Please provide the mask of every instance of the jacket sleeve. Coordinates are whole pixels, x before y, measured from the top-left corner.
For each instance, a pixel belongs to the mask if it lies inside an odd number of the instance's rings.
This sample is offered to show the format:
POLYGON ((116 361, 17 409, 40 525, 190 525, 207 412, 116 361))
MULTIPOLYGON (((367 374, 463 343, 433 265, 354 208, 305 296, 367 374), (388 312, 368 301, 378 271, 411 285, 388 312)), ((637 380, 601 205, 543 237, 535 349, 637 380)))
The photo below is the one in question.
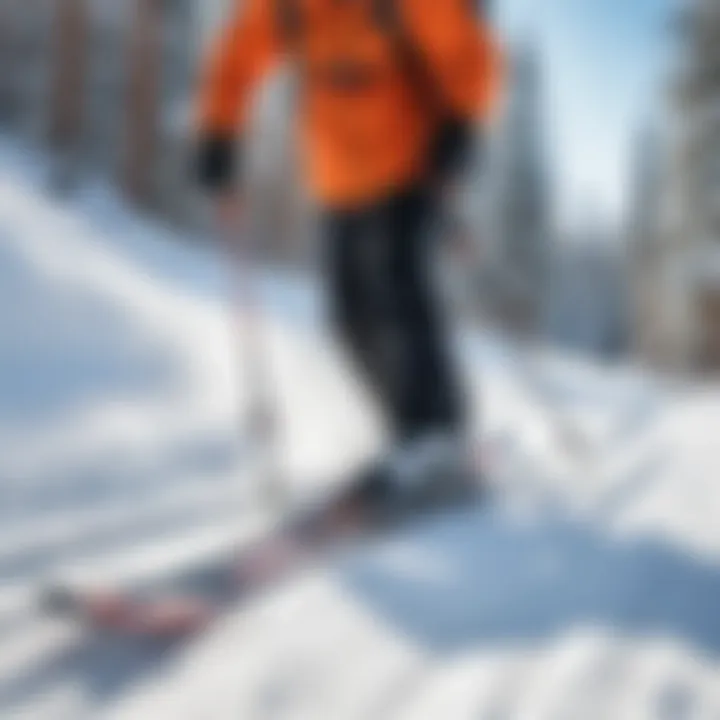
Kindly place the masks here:
POLYGON ((401 0, 404 17, 411 40, 415 42, 435 91, 435 104, 441 104, 442 120, 431 147, 428 161, 430 178, 442 183, 463 172, 471 161, 476 144, 475 126, 479 120, 482 125, 490 120, 497 104, 502 78, 502 60, 500 48, 489 25, 475 9, 475 3, 467 0, 401 0))
POLYGON ((408 28, 417 43, 419 51, 424 55, 428 70, 434 80, 447 114, 453 117, 474 120, 486 121, 490 119, 497 104, 503 73, 502 69, 503 63, 499 44, 489 24, 475 8, 475 2, 467 0, 401 0, 408 28))
POLYGON ((236 6, 228 23, 211 48, 203 70, 197 108, 198 146, 195 171, 201 184, 210 189, 220 189, 230 184, 237 170, 240 152, 234 139, 246 123, 252 93, 259 81, 268 73, 279 54, 278 40, 272 0, 236 0, 236 6))

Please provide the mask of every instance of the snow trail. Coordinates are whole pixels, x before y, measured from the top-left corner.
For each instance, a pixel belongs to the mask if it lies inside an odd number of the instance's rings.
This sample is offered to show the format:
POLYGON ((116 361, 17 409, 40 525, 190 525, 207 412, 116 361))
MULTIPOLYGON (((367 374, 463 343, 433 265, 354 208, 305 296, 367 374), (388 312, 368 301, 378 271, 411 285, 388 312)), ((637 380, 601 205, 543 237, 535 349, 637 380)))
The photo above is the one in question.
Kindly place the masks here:
MULTIPOLYGON (((483 416, 483 449, 503 494, 494 509, 459 512, 360 548, 339 550, 331 562, 230 613, 202 637, 182 646, 154 647, 102 638, 40 618, 33 604, 37 582, 61 570, 94 580, 155 577, 197 564, 262 526, 238 437, 238 411, 244 392, 233 354, 224 264, 213 250, 134 214, 109 192, 93 186, 65 205, 46 197, 38 181, 39 160, 0 140, 0 591, 0 716, 38 719, 320 720, 445 718, 593 719, 716 718, 720 713, 720 523, 716 430, 720 416, 720 392, 700 387, 673 394, 635 368, 603 368, 547 350, 534 356, 532 384, 502 338, 464 330, 459 341, 483 416), (547 402, 589 439, 592 451, 579 462, 562 450, 547 402)), ((283 458, 302 495, 378 445, 380 436, 371 412, 323 331, 321 297, 312 282, 284 273, 266 273, 260 283, 269 316, 273 374, 285 424, 283 458)))

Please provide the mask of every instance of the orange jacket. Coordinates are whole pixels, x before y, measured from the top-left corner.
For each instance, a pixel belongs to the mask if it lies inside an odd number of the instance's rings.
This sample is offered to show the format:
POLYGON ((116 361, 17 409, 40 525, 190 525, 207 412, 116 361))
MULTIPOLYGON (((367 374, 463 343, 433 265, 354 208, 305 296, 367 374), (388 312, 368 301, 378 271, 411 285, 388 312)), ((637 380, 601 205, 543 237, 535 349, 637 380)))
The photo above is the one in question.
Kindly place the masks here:
MULTIPOLYGON (((278 18, 278 0, 240 0, 231 20, 212 49, 201 90, 199 114, 200 131, 206 136, 231 137, 246 123, 250 96, 257 83, 270 71, 276 61, 289 53, 302 64, 304 81, 302 103, 302 133, 311 186, 321 201, 334 206, 350 206, 369 201, 422 176, 437 123, 398 53, 396 44, 373 15, 374 0, 295 0, 301 26, 290 48, 278 18)), ((493 109, 499 84, 499 50, 487 25, 476 17, 468 0, 395 0, 405 32, 424 59, 424 66, 444 104, 444 111, 455 119, 486 119, 493 109)))

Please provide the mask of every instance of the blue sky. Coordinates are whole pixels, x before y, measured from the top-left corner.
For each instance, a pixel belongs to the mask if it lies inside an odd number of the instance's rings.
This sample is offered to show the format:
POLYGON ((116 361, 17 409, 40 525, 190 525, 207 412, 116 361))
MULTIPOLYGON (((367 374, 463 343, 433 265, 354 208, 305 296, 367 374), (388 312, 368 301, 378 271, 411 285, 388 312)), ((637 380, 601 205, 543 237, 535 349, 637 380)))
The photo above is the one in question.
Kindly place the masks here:
POLYGON ((656 117, 661 109, 663 80, 672 39, 669 20, 675 0, 495 0, 497 20, 504 34, 515 41, 532 41, 540 48, 545 78, 545 121, 553 165, 558 216, 562 226, 574 226, 590 214, 605 213, 613 223, 621 220, 626 205, 633 151, 638 132, 656 117))

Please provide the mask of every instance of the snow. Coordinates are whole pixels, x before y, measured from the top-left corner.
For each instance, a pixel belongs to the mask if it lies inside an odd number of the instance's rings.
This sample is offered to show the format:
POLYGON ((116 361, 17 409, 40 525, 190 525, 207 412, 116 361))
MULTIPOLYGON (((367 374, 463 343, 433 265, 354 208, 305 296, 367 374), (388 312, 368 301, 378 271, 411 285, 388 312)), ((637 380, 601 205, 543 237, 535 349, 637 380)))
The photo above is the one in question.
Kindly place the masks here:
MULTIPOLYGON (((135 581, 199 563, 258 531, 267 523, 238 432, 246 394, 227 301, 232 289, 219 251, 133 213, 107 189, 92 186, 66 202, 50 199, 42 188, 43 166, 38 157, 0 140, 0 695, 0 717, 186 720, 391 718, 582 719, 711 718, 720 717, 720 558, 718 426, 720 395, 714 388, 671 386, 630 367, 601 367, 543 348, 522 356, 502 337, 461 328, 459 343, 482 415, 484 460, 501 492, 492 509, 469 509, 358 548, 339 548, 329 561, 225 616, 201 637, 174 647, 108 639, 41 617, 32 606, 37 583, 60 572, 85 579, 135 581)), ((321 293, 307 279, 269 270, 255 280, 263 300, 273 386, 283 412, 283 464, 297 494, 314 491, 340 468, 373 451, 381 438, 374 416, 323 330, 321 293)))

